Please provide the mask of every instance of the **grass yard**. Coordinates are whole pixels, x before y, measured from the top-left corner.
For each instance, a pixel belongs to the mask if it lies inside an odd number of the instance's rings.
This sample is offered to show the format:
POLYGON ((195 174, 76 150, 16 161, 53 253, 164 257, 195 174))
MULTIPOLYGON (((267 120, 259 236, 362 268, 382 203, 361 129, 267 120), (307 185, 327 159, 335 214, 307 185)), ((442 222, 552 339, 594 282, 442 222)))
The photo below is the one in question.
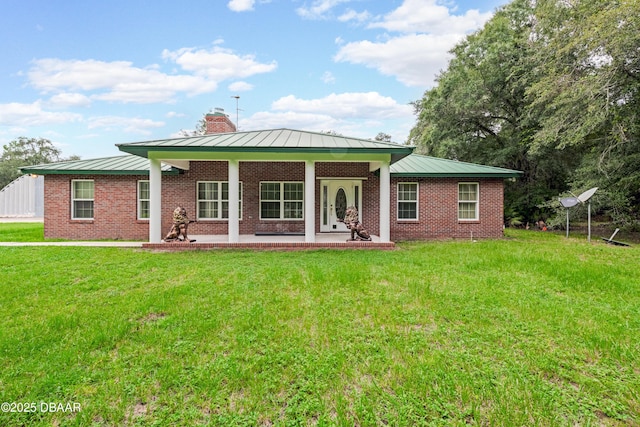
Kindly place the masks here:
POLYGON ((640 249, 622 248, 535 232, 509 231, 510 238, 497 241, 404 243, 394 251, 342 251, 268 252, 234 251, 175 253, 151 253, 133 249, 53 247, 0 247, 0 396, 17 410, 34 402, 35 412, 0 412, 0 425, 144 426, 189 425, 257 426, 357 425, 502 426, 637 426, 640 422, 640 249), (42 412, 41 402, 67 405, 76 411, 42 412))
POLYGON ((32 222, 21 222, 1 223, 0 221, 0 242, 39 242, 44 241, 44 224, 41 222, 30 223, 32 222))

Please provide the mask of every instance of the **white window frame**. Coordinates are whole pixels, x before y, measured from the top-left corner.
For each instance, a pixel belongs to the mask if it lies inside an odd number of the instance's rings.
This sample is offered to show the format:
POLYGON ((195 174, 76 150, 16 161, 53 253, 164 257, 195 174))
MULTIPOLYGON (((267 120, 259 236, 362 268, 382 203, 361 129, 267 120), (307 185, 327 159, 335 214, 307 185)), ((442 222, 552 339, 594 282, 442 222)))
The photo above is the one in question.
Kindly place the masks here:
MULTIPOLYGON (((222 199, 222 184, 229 184, 228 181, 197 181, 196 186, 196 216, 199 221, 228 221, 228 217, 223 217, 223 202, 229 203, 229 199, 222 199), (215 184, 217 187, 217 192, 218 196, 217 199, 199 199, 200 191, 199 192, 200 184, 215 184), (217 203, 218 207, 217 209, 218 215, 217 217, 204 217, 200 215, 200 202, 212 202, 217 203)), ((242 216, 243 208, 242 199, 243 193, 242 182, 239 182, 239 220, 242 220, 242 216)))
POLYGON ((479 205, 480 197, 479 182, 459 182, 458 185, 458 221, 463 222, 475 222, 479 221, 479 205), (460 193, 461 185, 475 185, 476 191, 476 200, 460 200, 460 193), (463 202, 468 204, 475 203, 475 214, 474 218, 461 218, 461 211, 460 206, 463 202))
POLYGON ((141 184, 145 183, 149 186, 148 191, 148 195, 150 196, 150 180, 137 180, 137 216, 138 220, 145 221, 149 221, 150 213, 150 198, 141 198, 141 184), (142 202, 147 202, 148 206, 148 210, 149 216, 144 218, 142 215, 143 210, 142 206, 142 202))
POLYGON ((260 220, 269 221, 304 221, 305 215, 305 205, 304 200, 305 194, 304 181, 261 181, 259 184, 259 214, 260 220), (280 188, 280 200, 262 200, 262 184, 279 184, 280 188), (278 202, 280 205, 280 214, 279 218, 262 218, 262 202, 278 202), (285 192, 284 190, 285 184, 298 184, 302 185, 302 200, 285 200, 285 192), (290 202, 301 203, 301 218, 284 218, 284 202, 290 202))
POLYGON ((419 220, 419 182, 398 182, 396 187, 397 191, 397 206, 396 204, 397 210, 397 221, 407 221, 414 222, 419 220), (416 214, 415 218, 400 218, 400 203, 415 203, 416 208, 415 209, 416 214), (400 197, 401 192, 399 187, 402 185, 415 185, 415 189, 416 199, 414 200, 401 200, 400 197))
POLYGON ((76 179, 71 181, 71 215, 71 219, 76 220, 93 220, 95 216, 95 181, 92 179, 76 179), (91 182, 93 185, 93 198, 75 198, 75 184, 80 182, 91 182), (86 202, 89 201, 92 203, 92 211, 93 215, 89 218, 85 217, 75 217, 75 202, 86 202))

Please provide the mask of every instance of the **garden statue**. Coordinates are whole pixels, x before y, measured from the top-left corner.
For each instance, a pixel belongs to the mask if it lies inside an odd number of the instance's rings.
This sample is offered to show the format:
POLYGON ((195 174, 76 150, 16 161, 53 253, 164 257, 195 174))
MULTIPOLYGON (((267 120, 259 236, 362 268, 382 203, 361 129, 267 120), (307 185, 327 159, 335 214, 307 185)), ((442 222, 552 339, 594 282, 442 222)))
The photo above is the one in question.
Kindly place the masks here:
POLYGON ((164 240, 166 242, 174 242, 178 241, 183 242, 196 242, 188 238, 187 233, 188 225, 195 221, 188 218, 187 214, 185 209, 181 207, 177 207, 173 213, 173 223, 172 227, 167 235, 164 240), (179 237, 182 236, 182 239, 179 237))
POLYGON ((338 221, 344 222, 347 227, 351 232, 351 239, 347 241, 361 240, 362 241, 371 241, 371 237, 367 230, 363 226, 359 221, 358 211, 355 206, 351 206, 346 209, 344 219, 338 221))

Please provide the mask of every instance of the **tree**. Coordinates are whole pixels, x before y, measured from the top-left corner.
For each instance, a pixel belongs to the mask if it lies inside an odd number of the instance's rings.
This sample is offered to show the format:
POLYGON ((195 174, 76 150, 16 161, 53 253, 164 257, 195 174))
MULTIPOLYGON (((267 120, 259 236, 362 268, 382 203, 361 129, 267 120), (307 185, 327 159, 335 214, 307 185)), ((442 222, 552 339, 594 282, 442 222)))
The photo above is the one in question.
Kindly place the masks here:
POLYGON ((634 0, 515 0, 496 12, 480 31, 469 36, 454 48, 449 66, 438 76, 437 85, 413 104, 418 118, 409 139, 422 153, 522 170, 525 177, 506 185, 505 198, 506 215, 530 221, 553 215, 558 195, 566 191, 581 192, 592 186, 599 186, 599 208, 621 224, 640 224, 640 49, 640 3, 634 0))
POLYGON ((374 139, 375 141, 384 142, 391 142, 392 140, 392 136, 383 132, 379 132, 374 139))
POLYGON ((21 175, 18 167, 28 166, 61 161, 61 151, 53 145, 50 140, 42 138, 34 138, 20 137, 3 146, 3 152, 0 158, 0 188, 2 188, 21 175))
POLYGON ((570 2, 541 1, 538 10, 538 21, 536 30, 541 48, 536 53, 539 79, 526 91, 530 102, 529 114, 539 117, 540 127, 534 135, 534 150, 563 149, 570 146, 581 154, 579 165, 571 176, 570 187, 576 192, 595 186, 601 187, 596 201, 603 212, 609 214, 618 224, 640 227, 640 49, 640 3, 634 0, 604 1, 600 0, 570 2))
POLYGON ((206 134, 207 127, 206 124, 206 115, 212 112, 210 109, 209 113, 204 113, 201 119, 197 122, 194 130, 189 131, 182 129, 180 130, 180 134, 185 137, 197 136, 201 136, 206 134))
POLYGON ((410 142, 418 146, 418 151, 430 155, 521 170, 525 175, 515 182, 506 183, 505 203, 506 217, 528 221, 537 220, 542 214, 538 206, 553 195, 566 189, 563 161, 571 161, 571 153, 531 153, 532 133, 538 126, 536 119, 526 114, 527 108, 526 91, 535 75, 534 70, 535 64, 531 59, 536 47, 530 37, 533 21, 534 5, 528 0, 516 0, 498 11, 482 30, 469 36, 452 50, 453 57, 448 66, 437 78, 437 86, 426 92, 423 98, 413 104, 419 121, 410 133, 410 142))

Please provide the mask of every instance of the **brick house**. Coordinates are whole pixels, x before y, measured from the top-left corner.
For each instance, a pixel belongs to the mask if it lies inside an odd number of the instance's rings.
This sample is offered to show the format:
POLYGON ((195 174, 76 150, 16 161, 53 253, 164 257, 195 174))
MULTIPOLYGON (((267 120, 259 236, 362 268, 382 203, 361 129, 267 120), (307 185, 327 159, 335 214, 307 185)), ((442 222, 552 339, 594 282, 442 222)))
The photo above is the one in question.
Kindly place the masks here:
POLYGON ((441 159, 413 154, 413 147, 383 142, 286 129, 239 132, 224 113, 207 114, 207 135, 117 145, 125 155, 99 159, 70 161, 22 168, 22 172, 45 176, 45 237, 72 239, 134 239, 160 243, 163 235, 171 226, 172 212, 176 206, 185 207, 190 217, 199 221, 189 229, 193 235, 224 235, 229 243, 238 243, 242 235, 301 234, 306 243, 313 244, 318 234, 348 231, 340 220, 347 206, 354 205, 359 209, 361 221, 379 243, 401 240, 444 238, 493 238, 503 236, 503 179, 519 176, 517 171, 441 159))

